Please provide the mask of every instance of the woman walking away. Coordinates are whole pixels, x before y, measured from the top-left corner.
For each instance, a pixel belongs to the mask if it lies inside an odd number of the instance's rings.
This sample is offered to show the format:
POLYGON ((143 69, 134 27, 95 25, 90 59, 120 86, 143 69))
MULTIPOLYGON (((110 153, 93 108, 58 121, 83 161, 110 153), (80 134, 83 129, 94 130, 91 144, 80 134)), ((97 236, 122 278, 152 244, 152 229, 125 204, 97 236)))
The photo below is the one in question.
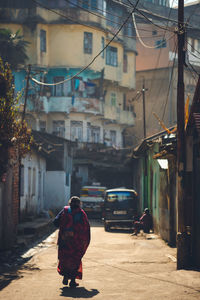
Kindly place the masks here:
POLYGON ((59 213, 54 220, 54 226, 59 227, 58 242, 58 259, 59 261, 57 269, 59 274, 63 277, 63 284, 68 286, 68 280, 70 280, 70 287, 75 287, 79 285, 76 283, 75 279, 82 279, 82 264, 81 260, 85 253, 90 242, 90 227, 86 213, 80 208, 80 201, 79 197, 73 196, 69 201, 69 206, 65 206, 59 213))

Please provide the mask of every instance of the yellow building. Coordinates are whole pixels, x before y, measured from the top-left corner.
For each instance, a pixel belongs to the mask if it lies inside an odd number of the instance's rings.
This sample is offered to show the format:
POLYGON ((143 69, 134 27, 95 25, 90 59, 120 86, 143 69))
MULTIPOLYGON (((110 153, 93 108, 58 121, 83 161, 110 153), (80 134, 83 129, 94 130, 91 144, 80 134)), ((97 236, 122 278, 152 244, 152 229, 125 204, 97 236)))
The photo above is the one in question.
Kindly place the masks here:
MULTIPOLYGON (((77 146, 84 148, 93 145, 115 150, 124 148, 126 144, 125 130, 135 125, 135 114, 126 93, 135 90, 135 75, 136 47, 134 27, 130 13, 124 5, 111 0, 43 0, 37 1, 27 0, 1 1, 0 3, 0 13, 3 17, 0 24, 0 28, 10 28, 14 34, 19 28, 25 40, 29 42, 27 53, 29 59, 26 63, 31 65, 31 72, 26 111, 26 119, 33 129, 57 135, 66 139, 79 142, 77 146)), ((27 81, 27 67, 23 66, 18 70, 14 70, 16 91, 24 89, 27 81)), ((82 178, 82 183, 89 181, 88 166, 84 164, 78 166, 78 176, 82 178)))
MULTIPOLYGON (((5 15, 3 23, 0 24, 0 28, 10 28, 14 33, 19 29, 24 37, 30 44, 28 48, 29 63, 31 64, 32 76, 40 82, 44 82, 48 85, 36 84, 31 80, 27 111, 29 115, 28 120, 34 129, 39 129, 62 136, 71 140, 80 139, 78 141, 102 143, 119 148, 123 148, 123 132, 125 128, 134 125, 134 114, 126 96, 127 92, 135 89, 135 60, 136 54, 134 32, 129 13, 124 6, 119 5, 113 1, 93 0, 83 1, 74 0, 52 1, 40 1, 40 4, 33 1, 18 1, 13 4, 9 2, 1 8, 5 15), (118 29, 124 23, 122 30, 113 38, 118 29)), ((21 72, 16 72, 15 76, 17 89, 20 90, 25 85, 25 79, 19 80, 22 76, 21 72)))

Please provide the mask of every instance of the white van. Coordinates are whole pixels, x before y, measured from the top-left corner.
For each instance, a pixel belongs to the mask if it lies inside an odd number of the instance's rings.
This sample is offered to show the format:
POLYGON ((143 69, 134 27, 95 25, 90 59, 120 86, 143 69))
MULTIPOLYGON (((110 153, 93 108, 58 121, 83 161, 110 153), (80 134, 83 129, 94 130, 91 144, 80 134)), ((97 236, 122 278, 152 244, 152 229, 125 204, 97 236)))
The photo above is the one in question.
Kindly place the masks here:
POLYGON ((84 186, 81 188, 80 197, 81 202, 83 210, 89 215, 94 215, 98 214, 100 217, 102 212, 102 207, 104 199, 104 195, 106 188, 106 187, 95 185, 91 185, 93 186, 84 186))

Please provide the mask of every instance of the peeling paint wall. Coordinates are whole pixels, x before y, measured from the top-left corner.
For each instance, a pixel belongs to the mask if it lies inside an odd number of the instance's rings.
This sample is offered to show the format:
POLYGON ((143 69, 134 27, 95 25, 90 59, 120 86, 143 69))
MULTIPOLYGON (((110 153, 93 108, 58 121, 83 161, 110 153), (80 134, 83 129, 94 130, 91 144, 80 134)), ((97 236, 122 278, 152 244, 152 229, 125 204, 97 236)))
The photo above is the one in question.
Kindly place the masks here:
POLYGON ((46 171, 46 163, 45 158, 33 152, 26 155, 26 157, 22 159, 21 166, 21 171, 20 194, 20 214, 22 219, 28 215, 36 215, 40 213, 44 208, 44 198, 45 184, 44 186, 46 171))

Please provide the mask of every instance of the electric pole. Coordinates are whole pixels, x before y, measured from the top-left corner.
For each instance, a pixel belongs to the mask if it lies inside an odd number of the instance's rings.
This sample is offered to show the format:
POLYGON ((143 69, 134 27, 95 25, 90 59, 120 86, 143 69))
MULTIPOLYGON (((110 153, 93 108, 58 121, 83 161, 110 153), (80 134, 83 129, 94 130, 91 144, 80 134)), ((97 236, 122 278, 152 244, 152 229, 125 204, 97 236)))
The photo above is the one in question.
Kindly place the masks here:
POLYGON ((143 124, 144 136, 144 140, 146 137, 146 116, 145 101, 145 91, 146 93, 145 84, 145 80, 143 77, 143 85, 142 89, 143 101, 143 124))
POLYGON ((178 214, 177 247, 177 269, 182 269, 188 266, 189 253, 188 236, 187 234, 185 220, 186 220, 185 197, 185 174, 186 158, 185 133, 184 129, 185 125, 185 114, 184 110, 185 106, 184 95, 184 71, 185 53, 184 49, 185 45, 185 36, 184 13, 184 0, 179 0, 178 3, 178 71, 177 94, 177 163, 178 179, 177 183, 178 187, 177 208, 178 214))

